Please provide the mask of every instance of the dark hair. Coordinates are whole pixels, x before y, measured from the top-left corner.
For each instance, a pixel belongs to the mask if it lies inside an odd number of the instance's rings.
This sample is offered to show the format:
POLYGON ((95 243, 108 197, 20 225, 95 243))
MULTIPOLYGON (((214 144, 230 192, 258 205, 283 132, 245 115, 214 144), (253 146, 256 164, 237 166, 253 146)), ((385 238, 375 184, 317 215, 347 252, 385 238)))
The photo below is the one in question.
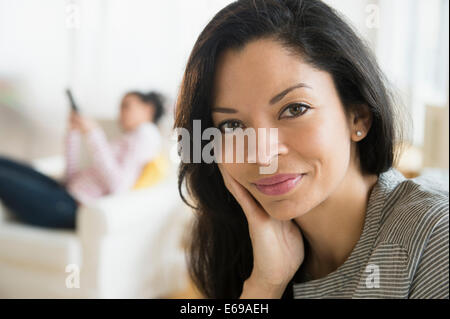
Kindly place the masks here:
POLYGON ((153 120, 153 121, 156 125, 160 119, 164 114, 164 109, 165 97, 160 93, 153 91, 147 93, 143 93, 138 91, 131 91, 125 94, 125 96, 130 95, 134 95, 138 96, 141 101, 150 105, 155 109, 153 120))
MULTIPOLYGON (((402 130, 397 121, 393 98, 386 85, 386 80, 370 50, 357 34, 334 9, 319 0, 240 0, 229 5, 216 14, 203 30, 197 40, 188 61, 177 101, 174 127, 184 127, 190 132, 192 150, 192 120, 201 120, 202 130, 213 126, 211 112, 212 92, 215 66, 220 54, 227 49, 241 50, 249 41, 265 38, 277 41, 303 58, 306 62, 320 70, 327 71, 332 77, 346 113, 363 104, 367 105, 373 116, 371 128, 366 137, 357 144, 361 168, 364 173, 379 174, 391 168, 396 160, 396 144, 402 142, 402 130)), ((194 209, 195 217, 188 256, 189 273, 197 287, 204 296, 211 298, 238 298, 241 294, 244 281, 250 276, 253 265, 252 247, 246 218, 240 206, 226 188, 216 163, 208 164, 204 162, 196 164, 191 162, 180 164, 178 186, 183 201, 194 209), (187 182, 186 189, 193 202, 189 204, 182 191, 183 181, 187 182)), ((291 297, 294 277, 282 297, 291 297)), ((210 141, 202 141, 202 147, 210 141)))

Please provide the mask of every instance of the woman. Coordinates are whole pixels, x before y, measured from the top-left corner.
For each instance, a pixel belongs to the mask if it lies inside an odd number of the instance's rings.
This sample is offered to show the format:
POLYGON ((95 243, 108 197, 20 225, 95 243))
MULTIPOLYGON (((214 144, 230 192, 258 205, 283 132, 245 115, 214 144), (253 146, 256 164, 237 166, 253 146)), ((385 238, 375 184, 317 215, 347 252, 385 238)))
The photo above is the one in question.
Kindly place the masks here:
POLYGON ((175 127, 187 129, 192 134, 193 120, 201 120, 202 128, 215 127, 224 132, 222 139, 238 128, 276 128, 278 133, 276 152, 245 163, 181 163, 179 174, 179 190, 183 200, 195 209, 196 216, 188 258, 191 277, 202 294, 210 298, 448 298, 448 193, 416 180, 406 179, 393 165, 397 159, 396 148, 403 140, 402 121, 396 112, 382 74, 370 51, 337 13, 323 2, 315 0, 241 0, 231 4, 219 12, 200 34, 188 61, 177 103, 175 127), (269 175, 260 174, 259 169, 277 160, 277 171, 269 175), (192 201, 188 201, 181 192, 184 181, 192 201))
POLYGON ((56 228, 76 228, 76 212, 80 205, 88 205, 99 197, 120 192, 131 189, 145 164, 154 158, 159 153, 161 144, 161 137, 156 124, 163 114, 163 99, 161 95, 155 92, 145 94, 138 92, 129 92, 122 99, 119 119, 121 128, 123 132, 122 136, 113 142, 109 144, 103 131, 94 121, 74 112, 70 114, 69 128, 66 136, 65 153, 66 168, 62 184, 38 172, 28 165, 5 158, 0 156, 0 200, 21 220, 32 225, 56 228), (80 169, 79 162, 80 143, 82 135, 86 138, 89 152, 92 159, 91 166, 85 169, 80 169))

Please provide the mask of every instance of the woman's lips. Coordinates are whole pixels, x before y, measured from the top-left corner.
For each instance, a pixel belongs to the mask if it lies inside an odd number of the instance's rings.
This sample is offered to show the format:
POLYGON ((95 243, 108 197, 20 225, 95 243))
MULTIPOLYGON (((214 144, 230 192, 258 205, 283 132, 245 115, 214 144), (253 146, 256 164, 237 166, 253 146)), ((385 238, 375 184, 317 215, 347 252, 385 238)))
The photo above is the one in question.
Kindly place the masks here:
POLYGON ((254 183, 257 189, 264 194, 269 195, 281 195, 286 193, 293 189, 301 180, 305 174, 279 174, 272 177, 261 179, 254 183))

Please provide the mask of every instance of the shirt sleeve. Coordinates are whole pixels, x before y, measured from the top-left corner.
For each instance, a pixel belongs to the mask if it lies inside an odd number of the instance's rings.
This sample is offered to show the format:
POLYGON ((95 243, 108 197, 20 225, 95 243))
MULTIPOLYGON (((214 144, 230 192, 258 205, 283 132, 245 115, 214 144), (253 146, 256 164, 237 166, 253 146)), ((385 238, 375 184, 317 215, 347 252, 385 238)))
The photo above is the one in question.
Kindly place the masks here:
POLYGON ((80 168, 79 163, 80 159, 81 139, 81 133, 76 130, 70 130, 65 137, 65 150, 64 148, 65 154, 65 169, 64 176, 63 180, 65 184, 69 183, 79 171, 80 168))
POLYGON ((112 145, 109 144, 103 131, 99 127, 90 132, 87 136, 87 140, 93 161, 93 165, 97 173, 102 179, 110 194, 126 190, 130 187, 130 183, 134 183, 136 169, 140 169, 146 162, 151 160, 158 152, 160 144, 159 135, 155 136, 150 136, 143 130, 138 131, 127 140, 128 144, 119 163, 112 145))
POLYGON ((443 216, 434 228, 429 238, 421 258, 412 282, 409 298, 414 299, 434 299, 449 298, 449 222, 448 205, 447 208, 447 214, 443 216))

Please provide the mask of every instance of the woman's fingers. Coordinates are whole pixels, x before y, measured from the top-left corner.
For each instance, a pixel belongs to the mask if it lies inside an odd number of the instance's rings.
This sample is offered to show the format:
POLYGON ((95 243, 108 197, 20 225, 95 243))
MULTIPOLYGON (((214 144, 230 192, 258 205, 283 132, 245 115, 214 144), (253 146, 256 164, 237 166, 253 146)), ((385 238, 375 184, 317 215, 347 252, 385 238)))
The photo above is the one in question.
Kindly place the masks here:
POLYGON ((223 166, 218 165, 222 175, 224 179, 224 182, 227 188, 232 194, 241 206, 249 222, 261 222, 268 219, 270 217, 264 210, 261 206, 246 189, 229 174, 223 166))
POLYGON ((233 194, 234 194, 234 190, 230 182, 230 180, 228 176, 228 174, 222 166, 223 165, 218 164, 219 171, 220 171, 224 181, 224 183, 227 189, 233 194))
POLYGON ((71 120, 75 121, 79 119, 80 116, 75 112, 71 112, 70 116, 71 120))
POLYGON ((69 127, 72 129, 78 129, 78 122, 76 117, 75 117, 73 112, 72 112, 69 117, 69 127))
POLYGON ((94 129, 98 127, 98 124, 93 120, 89 118, 81 116, 81 115, 74 113, 72 113, 72 118, 74 124, 75 122, 75 127, 76 127, 83 133, 87 133, 94 129))

